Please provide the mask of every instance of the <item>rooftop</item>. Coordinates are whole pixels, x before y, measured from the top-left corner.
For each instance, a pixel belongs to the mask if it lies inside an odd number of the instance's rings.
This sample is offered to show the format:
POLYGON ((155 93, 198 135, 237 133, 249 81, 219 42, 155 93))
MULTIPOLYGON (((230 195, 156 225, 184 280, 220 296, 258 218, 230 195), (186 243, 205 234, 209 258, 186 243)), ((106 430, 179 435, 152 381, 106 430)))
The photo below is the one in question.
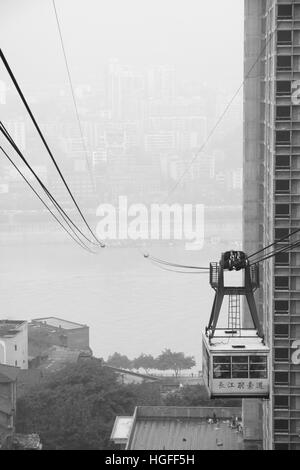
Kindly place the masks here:
POLYGON ((104 363, 104 367, 105 367, 116 372, 121 374, 125 374, 133 376, 138 377, 145 380, 146 381, 156 382, 160 379, 159 378, 154 376, 143 374, 126 369, 119 368, 105 364, 104 363))
POLYGON ((49 326, 57 328, 61 328, 66 330, 75 329, 86 327, 88 326, 86 325, 77 323, 55 317, 46 317, 44 318, 37 318, 32 320, 32 322, 39 323, 49 326))
POLYGON ((127 440, 129 439, 131 428, 133 421, 133 416, 117 416, 116 418, 111 436, 111 440, 112 440, 116 443, 122 443, 126 444, 127 440))
POLYGON ((68 348, 53 345, 45 351, 45 358, 43 362, 37 367, 43 371, 54 372, 58 371, 62 369, 68 364, 76 364, 82 352, 78 350, 72 350, 68 348))
POLYGON ((0 320, 0 337, 12 337, 19 333, 20 329, 20 326, 24 323, 26 323, 22 320, 0 320))
POLYGON ((208 339, 204 333, 203 338, 206 344, 208 349, 212 352, 217 352, 230 351, 239 354, 243 352, 269 352, 269 348, 263 344, 261 338, 257 336, 256 330, 252 329, 243 329, 240 336, 239 331, 235 330, 221 329, 217 329, 214 336, 211 340, 211 344, 209 345, 208 339), (232 333, 233 330, 236 333, 232 333))
POLYGON ((234 450, 243 449, 243 439, 241 431, 232 425, 233 416, 239 418, 241 414, 241 409, 230 407, 226 408, 200 407, 142 406, 136 407, 134 415, 131 420, 127 417, 122 417, 124 421, 117 417, 111 438, 117 443, 118 439, 122 440, 128 436, 127 443, 127 449, 134 450, 234 450), (118 422, 120 427, 118 430, 118 422))

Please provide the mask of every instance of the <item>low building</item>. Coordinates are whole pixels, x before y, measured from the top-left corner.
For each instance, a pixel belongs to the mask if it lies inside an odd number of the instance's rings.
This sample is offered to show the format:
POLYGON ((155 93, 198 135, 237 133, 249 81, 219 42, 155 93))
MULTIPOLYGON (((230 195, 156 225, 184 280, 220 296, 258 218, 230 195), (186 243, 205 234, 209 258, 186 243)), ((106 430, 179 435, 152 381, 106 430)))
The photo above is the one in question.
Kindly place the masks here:
POLYGON ((86 325, 77 323, 54 317, 47 317, 43 318, 39 318, 33 319, 29 325, 29 332, 30 354, 31 356, 35 356, 40 346, 41 351, 52 345, 60 346, 75 350, 80 350, 82 351, 90 349, 89 342, 89 327, 86 325), (36 350, 32 353, 31 349, 35 349, 36 350))
POLYGON ((16 367, 0 364, 0 449, 8 437, 12 436, 14 434, 15 426, 16 396, 16 382, 18 373, 20 369, 16 367))
POLYGON ((111 440, 120 448, 128 450, 244 450, 242 428, 240 424, 241 414, 241 408, 237 407, 216 408, 212 407, 188 407, 166 406, 137 406, 132 417, 117 417, 112 431, 111 440))
POLYGON ((19 367, 22 369, 28 369, 28 324, 26 321, 16 320, 0 320, 0 364, 6 364, 12 366, 19 367))

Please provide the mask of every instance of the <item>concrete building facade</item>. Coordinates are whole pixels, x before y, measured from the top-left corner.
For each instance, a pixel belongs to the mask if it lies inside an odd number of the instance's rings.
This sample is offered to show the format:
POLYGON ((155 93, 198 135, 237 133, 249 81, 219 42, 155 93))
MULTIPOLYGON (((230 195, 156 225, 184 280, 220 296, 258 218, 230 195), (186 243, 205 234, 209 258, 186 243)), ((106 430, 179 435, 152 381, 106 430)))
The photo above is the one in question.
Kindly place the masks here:
MULTIPOLYGON (((300 239, 298 234, 279 242, 289 234, 300 227, 300 99, 300 2, 288 0, 245 0, 245 74, 244 97, 244 249, 249 255, 277 240, 278 248, 300 239)), ((257 300, 261 317, 263 321, 267 344, 270 348, 270 398, 257 406, 262 406, 264 449, 300 450, 300 267, 300 247, 296 247, 290 252, 282 252, 261 263, 261 285, 257 300)), ((257 261, 267 250, 253 258, 257 261)))
POLYGON ((28 369, 28 325, 26 321, 14 320, 0 320, 0 364, 6 364, 12 366, 19 367, 22 369, 28 369))

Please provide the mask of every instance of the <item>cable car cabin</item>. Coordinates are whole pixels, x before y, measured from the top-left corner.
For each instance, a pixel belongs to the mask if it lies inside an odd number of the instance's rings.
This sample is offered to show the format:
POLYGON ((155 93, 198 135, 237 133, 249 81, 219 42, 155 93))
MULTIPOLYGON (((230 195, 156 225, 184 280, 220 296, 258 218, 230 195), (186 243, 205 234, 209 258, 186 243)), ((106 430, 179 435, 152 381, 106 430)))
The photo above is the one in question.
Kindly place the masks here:
POLYGON ((269 366, 268 362, 269 348, 265 346, 257 335, 256 330, 243 330, 243 337, 238 330, 226 330, 216 329, 214 337, 210 339, 203 333, 203 379, 211 398, 223 397, 226 398, 267 398, 269 395, 269 366))

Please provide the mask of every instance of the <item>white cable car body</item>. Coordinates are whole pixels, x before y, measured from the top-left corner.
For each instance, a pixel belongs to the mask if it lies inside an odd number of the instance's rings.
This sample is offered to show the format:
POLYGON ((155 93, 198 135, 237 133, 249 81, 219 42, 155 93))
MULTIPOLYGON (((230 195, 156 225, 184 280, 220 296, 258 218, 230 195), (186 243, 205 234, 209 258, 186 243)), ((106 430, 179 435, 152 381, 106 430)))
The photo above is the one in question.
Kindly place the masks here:
POLYGON ((211 398, 225 397, 230 398, 236 398, 240 397, 245 398, 252 397, 267 398, 269 395, 269 348, 262 343, 255 330, 243 330, 243 336, 239 336, 238 330, 235 335, 229 330, 217 330, 210 342, 207 336, 203 333, 203 379, 207 389, 211 398))
POLYGON ((250 266, 247 256, 242 252, 228 252, 223 254, 220 263, 210 263, 210 283, 215 291, 215 297, 209 322, 202 339, 203 351, 203 366, 202 370, 204 382, 211 398, 249 398, 269 398, 269 349, 264 343, 264 336, 256 308, 254 297, 254 292, 259 286, 258 265, 250 266), (240 296, 245 296, 253 322, 254 328, 242 328, 240 322, 240 296), (243 281, 241 286, 224 286, 224 271, 233 271, 243 270, 243 281), (216 328, 224 296, 229 296, 228 329, 216 328))

